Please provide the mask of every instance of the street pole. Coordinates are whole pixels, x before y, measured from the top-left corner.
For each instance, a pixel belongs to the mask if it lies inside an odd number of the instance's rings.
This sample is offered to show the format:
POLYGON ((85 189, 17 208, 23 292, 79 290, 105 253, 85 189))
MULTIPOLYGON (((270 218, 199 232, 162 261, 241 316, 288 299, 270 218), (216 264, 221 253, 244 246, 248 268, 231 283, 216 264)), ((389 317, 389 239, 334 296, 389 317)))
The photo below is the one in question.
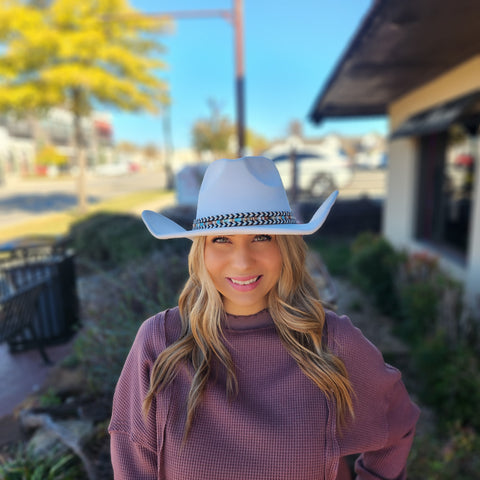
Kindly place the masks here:
POLYGON ((233 23, 235 38, 235 79, 236 101, 237 125, 237 133, 238 157, 242 157, 244 155, 245 147, 245 112, 244 89, 244 56, 243 33, 243 7, 242 0, 234 0, 233 23))

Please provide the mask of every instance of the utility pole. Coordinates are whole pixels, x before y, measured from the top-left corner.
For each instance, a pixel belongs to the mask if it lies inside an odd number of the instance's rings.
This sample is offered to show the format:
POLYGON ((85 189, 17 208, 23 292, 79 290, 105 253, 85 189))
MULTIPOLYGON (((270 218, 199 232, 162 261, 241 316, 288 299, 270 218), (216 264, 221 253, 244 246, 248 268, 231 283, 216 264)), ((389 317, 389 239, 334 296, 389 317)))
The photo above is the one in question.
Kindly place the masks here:
POLYGON ((237 126, 238 156, 241 157, 244 155, 245 147, 245 105, 244 90, 245 86, 244 63, 243 19, 243 0, 235 0, 235 6, 233 14, 233 21, 235 37, 235 60, 236 68, 235 72, 236 82, 236 100, 237 126))
POLYGON ((207 10, 191 10, 166 12, 147 14, 152 17, 182 19, 208 18, 219 17, 228 21, 232 24, 234 31, 235 82, 236 114, 237 152, 239 157, 243 156, 245 151, 245 96, 244 92, 245 88, 243 30, 243 0, 232 0, 233 4, 230 10, 225 9, 207 10))

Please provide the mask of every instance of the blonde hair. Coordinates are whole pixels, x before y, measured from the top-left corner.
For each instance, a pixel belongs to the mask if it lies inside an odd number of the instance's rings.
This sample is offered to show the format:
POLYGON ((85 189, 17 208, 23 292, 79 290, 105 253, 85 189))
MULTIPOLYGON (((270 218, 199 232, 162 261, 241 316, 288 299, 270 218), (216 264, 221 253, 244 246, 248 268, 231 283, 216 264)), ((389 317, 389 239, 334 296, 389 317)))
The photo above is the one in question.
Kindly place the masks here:
MULTIPOLYGON (((278 282, 268 295, 268 309, 275 323, 279 337, 304 374, 325 393, 327 397, 334 400, 337 406, 337 425, 344 426, 348 413, 353 417, 352 389, 343 361, 328 351, 323 334, 325 315, 317 289, 305 265, 307 246, 301 236, 276 236, 283 260, 282 271, 278 282)), ((196 237, 189 253, 189 277, 180 296, 179 304, 182 326, 180 338, 165 349, 157 358, 152 370, 149 391, 144 401, 143 408, 145 415, 149 410, 155 394, 173 381, 179 365, 186 361, 191 363, 195 372, 188 396, 185 438, 190 430, 195 412, 210 376, 212 360, 215 356, 227 370, 226 392, 229 397, 238 393, 238 388, 233 361, 222 340, 221 322, 225 314, 221 297, 207 272, 204 260, 205 237, 196 237)))

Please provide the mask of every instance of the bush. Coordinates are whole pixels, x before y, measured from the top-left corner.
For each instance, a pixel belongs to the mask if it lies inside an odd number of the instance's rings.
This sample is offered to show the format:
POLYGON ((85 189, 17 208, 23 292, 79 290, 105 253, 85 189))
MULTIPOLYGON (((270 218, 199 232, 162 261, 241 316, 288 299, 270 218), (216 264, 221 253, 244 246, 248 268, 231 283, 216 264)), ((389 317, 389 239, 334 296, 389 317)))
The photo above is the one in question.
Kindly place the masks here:
POLYGON ((335 239, 320 237, 315 237, 311 238, 306 238, 308 245, 319 252, 331 275, 342 276, 347 276, 349 272, 350 254, 350 242, 349 242, 342 238, 335 239))
POLYGON ((480 469, 480 457, 478 453, 480 449, 480 436, 471 429, 455 425, 449 433, 446 439, 428 436, 416 437, 409 457, 408 472, 408 480, 450 480, 454 479, 469 480, 477 480, 480 469))
POLYGON ((430 283, 419 283, 417 284, 408 284, 400 288, 401 318, 397 325, 396 332, 405 340, 413 345, 418 343, 435 328, 439 301, 437 289, 430 283))
POLYGON ((446 332, 454 343, 461 338, 460 323, 462 316, 462 289, 459 283, 453 280, 440 270, 437 258, 424 252, 417 252, 405 257, 400 266, 398 276, 398 289, 400 301, 400 316, 397 331, 401 336, 411 344, 415 345, 425 337, 440 331, 446 332))
POLYGON ((2 459, 0 466, 0 478, 4 480, 72 480, 84 478, 84 473, 79 462, 73 454, 59 456, 53 451, 49 456, 40 459, 32 453, 32 451, 21 445, 6 459, 2 459))
POLYGON ((421 401, 434 409, 439 421, 439 431, 443 431, 454 423, 480 431, 480 418, 477 413, 480 402, 480 361, 471 338, 479 338, 472 334, 476 329, 465 330, 462 311, 462 287, 439 269, 437 258, 422 252, 408 255, 396 252, 386 240, 369 233, 359 235, 352 245, 351 270, 352 281, 373 297, 376 305, 383 313, 390 314, 397 322, 397 331, 412 347, 412 370, 416 377, 421 401))
POLYGON ((371 294, 376 305, 381 312, 394 315, 398 312, 399 304, 395 285, 395 281, 401 257, 385 239, 372 233, 367 232, 360 235, 356 238, 352 245, 352 252, 350 266, 350 272, 352 281, 364 291, 371 294))
MULTIPOLYGON (((70 242, 80 259, 97 267, 104 270, 111 269, 135 260, 140 260, 153 251, 163 249, 167 244, 153 237, 148 231, 141 220, 137 217, 132 215, 103 213, 98 213, 74 224, 70 231, 70 242)), ((189 241, 184 239, 170 240, 168 244, 169 248, 173 247, 178 251, 187 252, 189 241)))
POLYGON ((451 424, 457 422, 462 426, 472 427, 480 431, 480 418, 478 414, 478 405, 480 405, 480 361, 474 350, 470 347, 462 343, 452 344, 448 337, 440 333, 434 337, 417 346, 413 351, 413 363, 419 379, 419 394, 422 401, 434 408, 440 423, 440 427, 444 428, 451 424))
POLYGON ((67 364, 80 366, 87 376, 87 385, 89 393, 111 395, 136 333, 142 321, 161 310, 177 305, 178 294, 187 277, 187 261, 185 255, 179 256, 166 248, 163 252, 155 252, 141 261, 128 264, 123 268, 110 273, 93 276, 85 284, 84 288, 88 289, 84 306, 85 325, 74 343, 73 355, 67 359, 67 364))

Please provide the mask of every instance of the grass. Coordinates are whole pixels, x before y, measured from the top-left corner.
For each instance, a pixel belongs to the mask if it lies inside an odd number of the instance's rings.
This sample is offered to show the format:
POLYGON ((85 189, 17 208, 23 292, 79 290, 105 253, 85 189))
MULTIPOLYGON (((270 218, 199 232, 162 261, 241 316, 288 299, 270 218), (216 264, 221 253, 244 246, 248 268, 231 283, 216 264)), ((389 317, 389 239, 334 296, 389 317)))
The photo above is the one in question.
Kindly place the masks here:
POLYGON ((5 242, 14 239, 24 237, 49 236, 55 237, 66 235, 69 231, 72 224, 93 214, 101 212, 130 213, 141 208, 143 205, 158 202, 173 200, 173 192, 169 191, 148 190, 146 191, 139 191, 116 197, 94 205, 90 205, 87 213, 82 215, 78 213, 76 209, 69 210, 64 212, 56 212, 35 217, 27 221, 0 228, 0 242, 5 242))
POLYGON ((145 191, 134 192, 126 195, 117 197, 107 200, 92 208, 91 213, 98 213, 99 211, 121 213, 127 213, 147 203, 152 202, 173 199, 173 191, 168 191, 149 190, 145 191))

